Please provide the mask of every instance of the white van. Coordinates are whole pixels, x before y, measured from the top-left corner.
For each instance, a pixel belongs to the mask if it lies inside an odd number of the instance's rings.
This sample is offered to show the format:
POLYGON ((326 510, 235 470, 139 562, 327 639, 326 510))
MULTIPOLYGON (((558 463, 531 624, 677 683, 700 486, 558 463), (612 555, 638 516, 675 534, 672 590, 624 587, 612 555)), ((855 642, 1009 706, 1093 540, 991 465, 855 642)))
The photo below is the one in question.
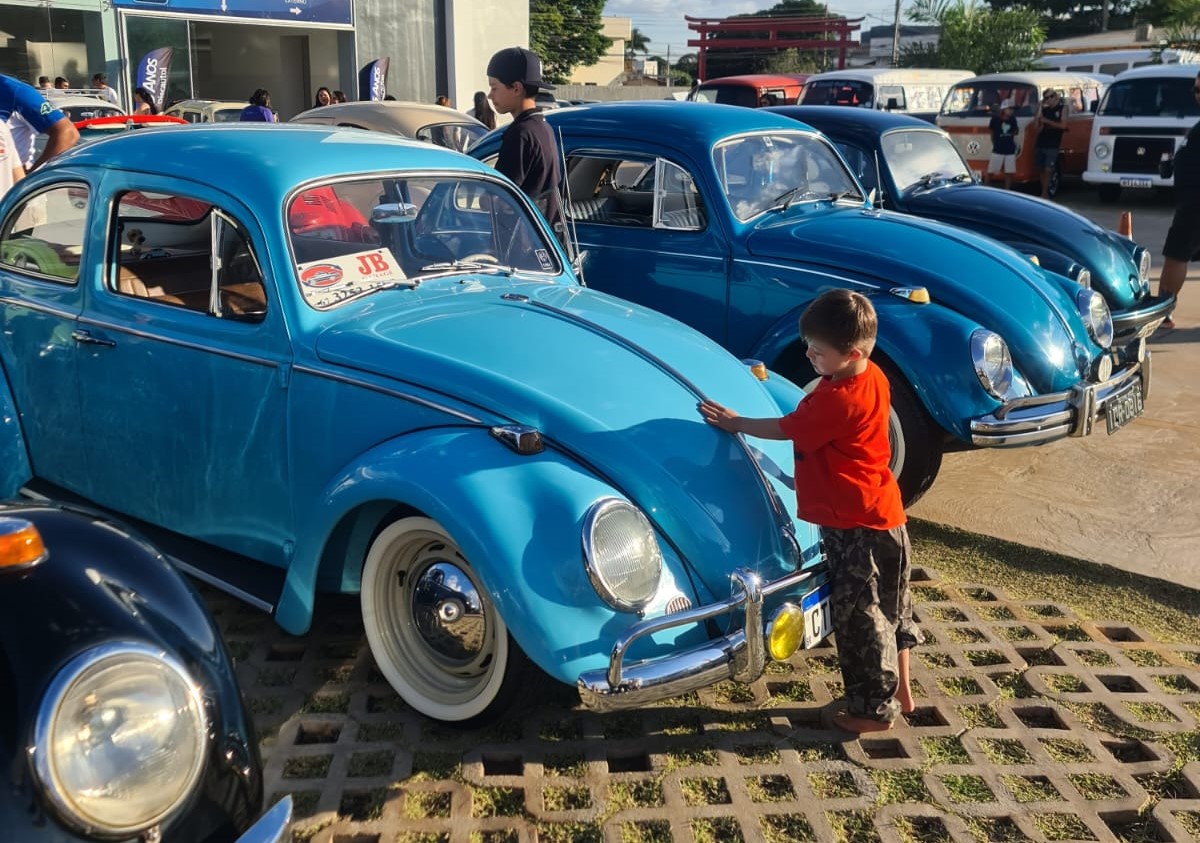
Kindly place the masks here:
POLYGON ((1200 53, 1187 49, 1164 49, 1160 52, 1147 48, 1071 53, 1050 54, 1039 57, 1038 62, 1052 70, 1082 73, 1100 73, 1114 76, 1127 70, 1143 66, 1200 62, 1200 53))
POLYGON ((1159 163, 1164 154, 1173 156, 1189 130, 1200 118, 1200 109, 1193 94, 1193 85, 1200 70, 1200 64, 1172 64, 1141 67, 1126 71, 1115 79, 1102 100, 1092 127, 1087 168, 1083 175, 1084 181, 1099 186, 1101 200, 1116 201, 1122 187, 1145 189, 1171 185, 1174 180, 1161 178, 1158 173, 1159 163))
POLYGON ((947 69, 890 68, 861 68, 830 71, 808 77, 797 104, 804 105, 842 105, 906 113, 932 121, 936 115, 947 92, 958 82, 974 75, 972 71, 947 69))

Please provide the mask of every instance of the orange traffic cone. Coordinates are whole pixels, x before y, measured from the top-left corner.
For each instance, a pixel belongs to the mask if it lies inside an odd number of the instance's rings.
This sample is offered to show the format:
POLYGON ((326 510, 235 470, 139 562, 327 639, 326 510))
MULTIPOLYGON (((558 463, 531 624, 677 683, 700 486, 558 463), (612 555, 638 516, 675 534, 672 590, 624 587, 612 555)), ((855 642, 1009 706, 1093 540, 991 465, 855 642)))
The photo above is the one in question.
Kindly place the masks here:
POLYGON ((1119 223, 1118 232, 1121 236, 1132 239, 1132 216, 1130 211, 1124 211, 1121 215, 1119 223))

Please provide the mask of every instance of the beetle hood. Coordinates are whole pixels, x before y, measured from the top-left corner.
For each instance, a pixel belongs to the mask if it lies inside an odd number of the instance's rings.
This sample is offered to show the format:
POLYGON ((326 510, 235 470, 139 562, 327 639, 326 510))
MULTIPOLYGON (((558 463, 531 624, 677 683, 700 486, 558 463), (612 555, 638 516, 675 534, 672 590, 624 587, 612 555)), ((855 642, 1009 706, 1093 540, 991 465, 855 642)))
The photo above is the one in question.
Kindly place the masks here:
POLYGON ((1092 270, 1094 287, 1105 296, 1115 309, 1133 306, 1143 292, 1129 242, 1081 215, 1053 203, 1010 191, 1001 191, 981 185, 961 185, 918 192, 905 199, 905 209, 916 215, 971 229, 1006 242, 1025 242, 1062 253, 1092 270))
POLYGON ((1039 392, 1064 390, 1077 383, 1096 348, 1092 346, 1084 325, 1068 294, 1021 255, 1001 243, 949 226, 891 212, 847 210, 805 216, 769 217, 760 223, 747 242, 751 254, 801 263, 808 254, 831 255, 837 261, 822 268, 839 277, 851 276, 885 289, 914 286, 926 287, 933 301, 954 310, 1002 336, 1009 345, 1016 366, 1039 392), (936 256, 936 260, 918 260, 922 256, 936 256))
MULTIPOLYGON (((793 520, 794 498, 790 490, 791 452, 787 443, 755 440, 749 450, 731 435, 704 424, 696 407, 703 394, 752 416, 779 416, 780 408, 745 366, 698 332, 640 307, 582 287, 498 283, 493 277, 474 290, 445 295, 423 287, 404 307, 363 311, 331 326, 317 339, 317 353, 329 363, 380 373, 454 395, 501 419, 538 428, 551 446, 570 452, 643 509, 709 588, 709 598, 729 596, 728 570, 745 565, 772 579, 793 568, 792 550, 782 534, 784 524, 794 524, 799 534, 812 529, 793 520), (763 471, 788 478, 763 481, 763 471)), ((804 548, 815 544, 815 533, 799 538, 804 548)))

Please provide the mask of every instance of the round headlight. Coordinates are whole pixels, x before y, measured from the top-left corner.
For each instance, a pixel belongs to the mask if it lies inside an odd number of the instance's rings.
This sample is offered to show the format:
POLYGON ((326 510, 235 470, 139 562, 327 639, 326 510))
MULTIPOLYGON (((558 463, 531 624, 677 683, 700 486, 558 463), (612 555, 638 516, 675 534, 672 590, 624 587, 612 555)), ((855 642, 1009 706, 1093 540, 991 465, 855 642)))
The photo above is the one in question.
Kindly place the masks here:
POLYGON ((181 663, 160 650, 137 643, 116 643, 100 646, 73 659, 53 680, 38 712, 32 761, 38 781, 65 823, 88 834, 121 838, 132 837, 163 822, 192 795, 205 765, 207 722, 201 694, 181 663))
POLYGON ((1151 266, 1151 258, 1150 251, 1143 247, 1140 251, 1140 255, 1138 259, 1139 270, 1138 268, 1139 279, 1145 284, 1149 282, 1149 278, 1151 266))
POLYGON ((1081 286, 1087 288, 1091 288, 1092 284, 1092 276, 1090 272, 1087 268, 1082 268, 1075 274, 1075 281, 1081 286))
POLYGON ((976 329, 970 337, 970 349, 973 365, 978 378, 984 389, 996 398, 1003 399, 1012 385, 1013 369, 1011 356, 1006 343, 999 335, 985 329, 976 329))
POLYGON ((1107 144, 1101 143, 1097 143, 1093 151, 1097 159, 1104 159, 1108 157, 1109 153, 1109 148, 1107 144))
POLYGON ((662 554, 652 526, 644 514, 630 503, 613 497, 596 501, 585 514, 582 537, 585 563, 589 577, 599 596, 616 609, 623 611, 638 611, 648 604, 657 592, 662 570, 662 554))
POLYGON ((1080 289, 1076 296, 1077 307, 1093 340, 1102 348, 1107 348, 1111 346, 1114 332, 1112 318, 1107 303, 1101 295, 1093 290, 1087 289, 1080 289))

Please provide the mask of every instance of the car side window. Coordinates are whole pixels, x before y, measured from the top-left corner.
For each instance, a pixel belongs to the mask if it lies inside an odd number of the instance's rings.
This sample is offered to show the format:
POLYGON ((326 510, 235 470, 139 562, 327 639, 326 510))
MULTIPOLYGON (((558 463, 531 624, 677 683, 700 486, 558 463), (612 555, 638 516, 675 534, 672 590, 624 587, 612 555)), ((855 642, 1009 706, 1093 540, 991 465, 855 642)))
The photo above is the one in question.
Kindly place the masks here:
POLYGON ((707 217, 701 197, 692 176, 680 166, 661 158, 656 161, 654 213, 654 228, 694 231, 703 229, 707 223, 707 217))
POLYGON ((906 110, 907 107, 904 88, 900 86, 881 86, 878 101, 878 107, 882 109, 887 110, 894 108, 898 110, 906 110), (894 106, 891 100, 895 100, 894 106))
POLYGON ((245 230, 234 217, 212 204, 185 196, 129 190, 118 198, 110 248, 109 288, 115 293, 236 321, 259 322, 266 316, 267 302, 261 268, 245 230))
POLYGON ((84 246, 89 198, 88 186, 80 183, 58 185, 31 196, 12 210, 0 230, 0 266, 52 280, 74 284, 77 280, 84 246))
POLYGON ((568 157, 566 166, 568 195, 564 211, 575 223, 683 230, 698 230, 705 227, 707 220, 703 202, 691 176, 686 170, 664 159, 580 154, 568 157))

